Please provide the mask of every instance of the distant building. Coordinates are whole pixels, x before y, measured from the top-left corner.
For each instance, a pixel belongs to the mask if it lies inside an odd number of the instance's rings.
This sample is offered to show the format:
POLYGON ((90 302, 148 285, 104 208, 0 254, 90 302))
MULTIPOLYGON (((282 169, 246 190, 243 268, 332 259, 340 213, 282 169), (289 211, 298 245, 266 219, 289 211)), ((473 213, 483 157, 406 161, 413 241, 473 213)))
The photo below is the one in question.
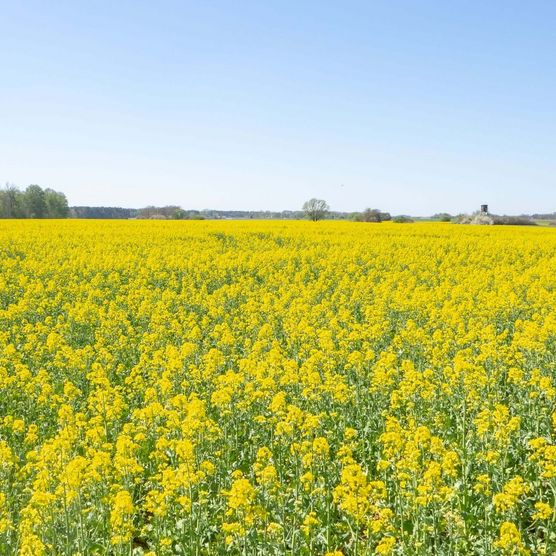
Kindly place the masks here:
POLYGON ((482 206, 481 204, 481 208, 480 212, 483 214, 488 214, 488 206, 487 204, 483 204, 482 206))

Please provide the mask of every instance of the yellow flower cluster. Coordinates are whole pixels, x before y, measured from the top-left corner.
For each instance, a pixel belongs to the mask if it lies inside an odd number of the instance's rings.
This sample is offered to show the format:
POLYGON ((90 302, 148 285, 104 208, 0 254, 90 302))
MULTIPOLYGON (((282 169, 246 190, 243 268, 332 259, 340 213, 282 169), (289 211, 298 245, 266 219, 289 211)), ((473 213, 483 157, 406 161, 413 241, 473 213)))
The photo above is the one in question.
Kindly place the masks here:
POLYGON ((556 230, 547 228, 463 227, 434 223, 372 225, 343 222, 0 221, 0 553, 29 556, 91 554, 167 556, 176 554, 365 555, 555 554, 556 548, 556 230))

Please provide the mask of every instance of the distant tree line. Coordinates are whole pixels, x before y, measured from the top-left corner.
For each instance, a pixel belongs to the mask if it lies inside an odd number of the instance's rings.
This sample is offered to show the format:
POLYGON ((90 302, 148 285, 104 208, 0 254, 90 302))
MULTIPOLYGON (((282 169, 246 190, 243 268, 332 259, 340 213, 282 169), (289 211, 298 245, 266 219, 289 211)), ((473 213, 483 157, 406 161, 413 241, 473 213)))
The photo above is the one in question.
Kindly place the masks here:
MULTIPOLYGON (((179 220, 228 219, 297 220, 305 218, 316 221, 321 219, 336 220, 349 220, 359 222, 377 223, 388 221, 399 223, 409 223, 415 220, 430 220, 446 222, 467 223, 473 219, 473 215, 462 215, 453 216, 447 213, 438 213, 428 218, 402 215, 393 216, 388 212, 377 209, 367 208, 360 212, 348 212, 332 211, 325 200, 313 198, 306 202, 300 210, 269 211, 227 210, 218 210, 206 209, 202 210, 184 209, 179 205, 156 206, 152 205, 142 208, 75 206, 69 207, 65 194, 49 188, 44 189, 38 185, 30 185, 22 190, 10 183, 0 190, 0 218, 64 218, 93 219, 146 219, 179 220)), ((488 215, 489 223, 500 225, 536 225, 535 220, 556 221, 556 213, 513 216, 488 215)))
POLYGON ((438 214, 434 214, 431 218, 433 220, 444 222, 450 222, 453 220, 453 216, 451 214, 447 213, 436 213, 438 214))
POLYGON ((384 212, 378 209, 366 208, 363 212, 359 213, 354 213, 352 220, 359 222, 377 222, 390 221, 392 218, 389 212, 384 212))
MULTIPOLYGON (((266 211, 226 210, 202 209, 204 210, 184 209, 178 206, 170 206, 162 207, 150 206, 138 209, 134 208, 106 207, 73 206, 69 208, 71 218, 114 219, 155 219, 178 220, 202 220, 207 219, 216 220, 221 219, 247 220, 252 219, 275 220, 299 220, 304 218, 305 214, 303 210, 266 211)), ((326 219, 339 220, 349 220, 353 217, 351 213, 331 211, 326 213, 326 219)))
POLYGON ((367 208, 361 212, 348 213, 340 212, 331 212, 328 204, 325 200, 313 198, 304 203, 303 208, 304 217, 315 222, 324 219, 334 219, 349 220, 357 222, 379 223, 385 221, 394 221, 398 223, 403 223, 414 222, 409 216, 397 216, 393 219, 390 213, 375 209, 367 208))
POLYGON ((496 225, 509 225, 530 226, 534 226, 539 225, 530 217, 526 215, 519 216, 503 215, 493 215, 494 223, 496 225))
MULTIPOLYGON (((556 212, 552 212, 554 213, 534 214, 530 217, 536 220, 556 220, 556 212)), ((520 215, 523 217, 527 217, 527 215, 520 215)))
POLYGON ((72 206, 70 209, 70 218, 91 219, 123 219, 136 218, 139 209, 130 208, 112 207, 106 207, 102 206, 98 207, 82 206, 72 206))
POLYGON ((170 205, 168 206, 159 207, 153 206, 148 206, 139 210, 136 218, 149 219, 167 219, 182 220, 187 218, 187 212, 179 206, 170 205))
POLYGON ((44 189, 37 185, 29 185, 25 190, 21 190, 13 185, 7 184, 4 188, 0 190, 0 218, 67 218, 70 214, 66 197, 63 193, 55 191, 49 188, 44 189))

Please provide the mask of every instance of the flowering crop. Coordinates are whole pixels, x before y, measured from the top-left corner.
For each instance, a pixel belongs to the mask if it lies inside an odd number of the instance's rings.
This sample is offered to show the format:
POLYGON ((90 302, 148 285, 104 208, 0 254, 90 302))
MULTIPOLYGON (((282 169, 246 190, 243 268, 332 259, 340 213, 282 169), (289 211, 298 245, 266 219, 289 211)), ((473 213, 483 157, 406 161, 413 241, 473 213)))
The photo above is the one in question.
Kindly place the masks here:
POLYGON ((447 224, 371 225, 340 222, 188 222, 2 221, 0 229, 0 555, 204 555, 221 554, 300 555, 554 554, 556 550, 556 229, 458 227, 447 224))

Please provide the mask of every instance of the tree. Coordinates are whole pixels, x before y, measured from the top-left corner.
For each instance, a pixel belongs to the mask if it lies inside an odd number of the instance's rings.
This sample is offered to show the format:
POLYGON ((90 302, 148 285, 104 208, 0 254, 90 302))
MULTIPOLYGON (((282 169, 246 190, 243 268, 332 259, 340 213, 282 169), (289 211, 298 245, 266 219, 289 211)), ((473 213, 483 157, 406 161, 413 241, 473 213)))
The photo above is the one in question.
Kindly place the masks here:
POLYGON ((29 185, 23 193, 15 185, 7 183, 5 188, 0 190, 0 218, 67 218, 71 214, 65 194, 53 190, 48 188, 44 190, 39 185, 29 185))
POLYGON ((0 217, 5 218, 20 218, 24 217, 23 195, 15 185, 7 183, 4 189, 0 191, 0 217))
POLYGON ((67 199, 65 194, 53 190, 49 188, 44 190, 44 196, 46 207, 46 216, 49 218, 67 218, 69 214, 69 209, 67 199))
POLYGON ((329 211, 329 207, 325 200, 313 198, 304 203, 303 207, 302 207, 306 217, 313 221, 317 221, 323 219, 329 211))
POLYGON ((377 209, 373 209, 367 208, 361 215, 361 222, 375 222, 379 223, 385 220, 391 220, 391 217, 389 213, 384 213, 377 209))
POLYGON ((24 201, 26 216, 30 218, 44 218, 47 214, 47 209, 44 190, 39 185, 29 185, 24 192, 24 201))

